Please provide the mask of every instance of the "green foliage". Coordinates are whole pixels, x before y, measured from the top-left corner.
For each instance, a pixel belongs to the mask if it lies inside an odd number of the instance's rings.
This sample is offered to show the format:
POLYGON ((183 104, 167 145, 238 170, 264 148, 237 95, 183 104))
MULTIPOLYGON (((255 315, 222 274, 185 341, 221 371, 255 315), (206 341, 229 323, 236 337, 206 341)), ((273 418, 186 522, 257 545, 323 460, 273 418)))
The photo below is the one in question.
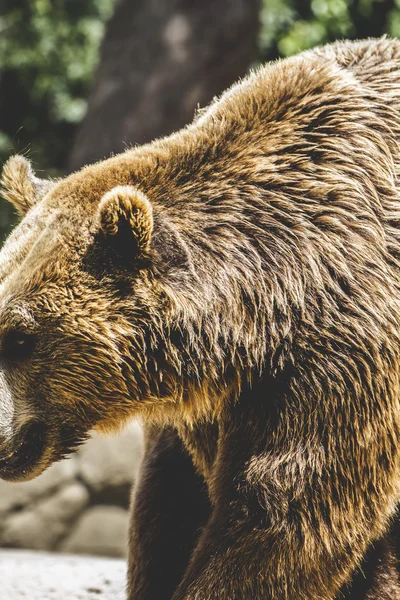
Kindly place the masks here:
POLYGON ((342 38, 353 39, 371 37, 378 37, 386 33, 392 36, 400 36, 400 0, 263 0, 261 14, 260 52, 262 61, 275 58, 279 56, 288 56, 309 48, 342 38))
POLYGON ((0 0, 0 91, 0 160, 15 150, 32 152, 42 165, 60 168, 64 166, 75 124, 81 120, 85 111, 88 86, 98 59, 98 49, 102 37, 104 22, 111 12, 113 0, 26 0, 0 0))
MULTIPOLYGON (((112 10, 115 0, 4 0, 0 0, 0 164, 13 153, 21 152, 29 155, 40 168, 61 170, 65 165, 77 123, 82 119, 86 109, 86 100, 91 79, 98 60, 100 42, 103 34, 104 24, 112 10)), ((0 211, 0 244, 12 221, 12 212, 1 200, 0 211)))

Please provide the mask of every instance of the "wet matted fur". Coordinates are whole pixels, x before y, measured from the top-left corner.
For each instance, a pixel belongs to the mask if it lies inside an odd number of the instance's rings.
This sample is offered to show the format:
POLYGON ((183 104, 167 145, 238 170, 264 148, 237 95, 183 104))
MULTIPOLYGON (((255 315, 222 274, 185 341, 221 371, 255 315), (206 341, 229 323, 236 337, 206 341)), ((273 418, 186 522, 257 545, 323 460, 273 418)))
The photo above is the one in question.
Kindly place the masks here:
POLYGON ((0 254, 0 307, 2 476, 12 480, 33 477, 78 445, 92 428, 107 431, 136 416, 146 425, 147 452, 132 508, 129 579, 129 600, 395 600, 399 598, 397 512, 400 490, 400 202, 398 184, 400 161, 400 42, 384 39, 355 43, 338 43, 260 68, 199 113, 191 125, 176 134, 88 167, 58 182, 40 182, 24 157, 12 157, 3 171, 4 192, 24 216, 0 254), (29 433, 35 433, 35 460, 23 459, 21 448, 29 448, 29 433))

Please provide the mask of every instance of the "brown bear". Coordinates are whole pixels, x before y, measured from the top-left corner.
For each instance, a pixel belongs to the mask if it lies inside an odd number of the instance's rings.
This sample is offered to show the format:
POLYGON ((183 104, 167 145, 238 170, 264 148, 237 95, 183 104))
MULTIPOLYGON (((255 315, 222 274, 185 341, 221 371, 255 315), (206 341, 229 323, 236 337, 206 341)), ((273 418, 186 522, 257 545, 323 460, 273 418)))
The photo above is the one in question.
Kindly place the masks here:
POLYGON ((191 125, 175 134, 88 167, 60 181, 39 181, 25 158, 12 157, 3 170, 4 193, 24 216, 0 254, 0 476, 11 481, 32 478, 83 442, 89 431, 117 429, 130 418, 140 418, 146 427, 147 451, 133 505, 130 539, 129 600, 397 600, 400 594, 396 512, 400 497, 400 42, 385 39, 329 45, 259 69, 200 112, 191 125))

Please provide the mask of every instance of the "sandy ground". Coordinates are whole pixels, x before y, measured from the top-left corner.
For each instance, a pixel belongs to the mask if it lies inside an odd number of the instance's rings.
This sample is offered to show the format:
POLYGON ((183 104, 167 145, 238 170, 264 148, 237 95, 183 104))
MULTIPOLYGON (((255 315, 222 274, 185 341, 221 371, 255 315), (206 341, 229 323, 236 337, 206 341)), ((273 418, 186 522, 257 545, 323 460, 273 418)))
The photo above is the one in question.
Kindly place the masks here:
POLYGON ((126 564, 124 560, 108 559, 24 551, 0 550, 0 600, 125 600, 125 580, 126 564))

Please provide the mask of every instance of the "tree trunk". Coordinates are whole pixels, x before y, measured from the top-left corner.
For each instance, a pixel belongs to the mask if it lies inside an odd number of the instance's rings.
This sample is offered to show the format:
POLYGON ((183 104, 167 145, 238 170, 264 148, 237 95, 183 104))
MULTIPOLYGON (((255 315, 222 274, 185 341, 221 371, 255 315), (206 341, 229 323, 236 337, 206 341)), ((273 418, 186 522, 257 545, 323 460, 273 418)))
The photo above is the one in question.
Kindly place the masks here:
POLYGON ((191 121, 197 106, 203 106, 245 73, 257 54, 257 43, 259 0, 119 0, 115 13, 109 22, 102 47, 100 64, 89 99, 88 112, 77 133, 70 160, 70 169, 74 170, 87 163, 104 158, 112 152, 120 152, 130 145, 144 143, 178 129, 191 121))

